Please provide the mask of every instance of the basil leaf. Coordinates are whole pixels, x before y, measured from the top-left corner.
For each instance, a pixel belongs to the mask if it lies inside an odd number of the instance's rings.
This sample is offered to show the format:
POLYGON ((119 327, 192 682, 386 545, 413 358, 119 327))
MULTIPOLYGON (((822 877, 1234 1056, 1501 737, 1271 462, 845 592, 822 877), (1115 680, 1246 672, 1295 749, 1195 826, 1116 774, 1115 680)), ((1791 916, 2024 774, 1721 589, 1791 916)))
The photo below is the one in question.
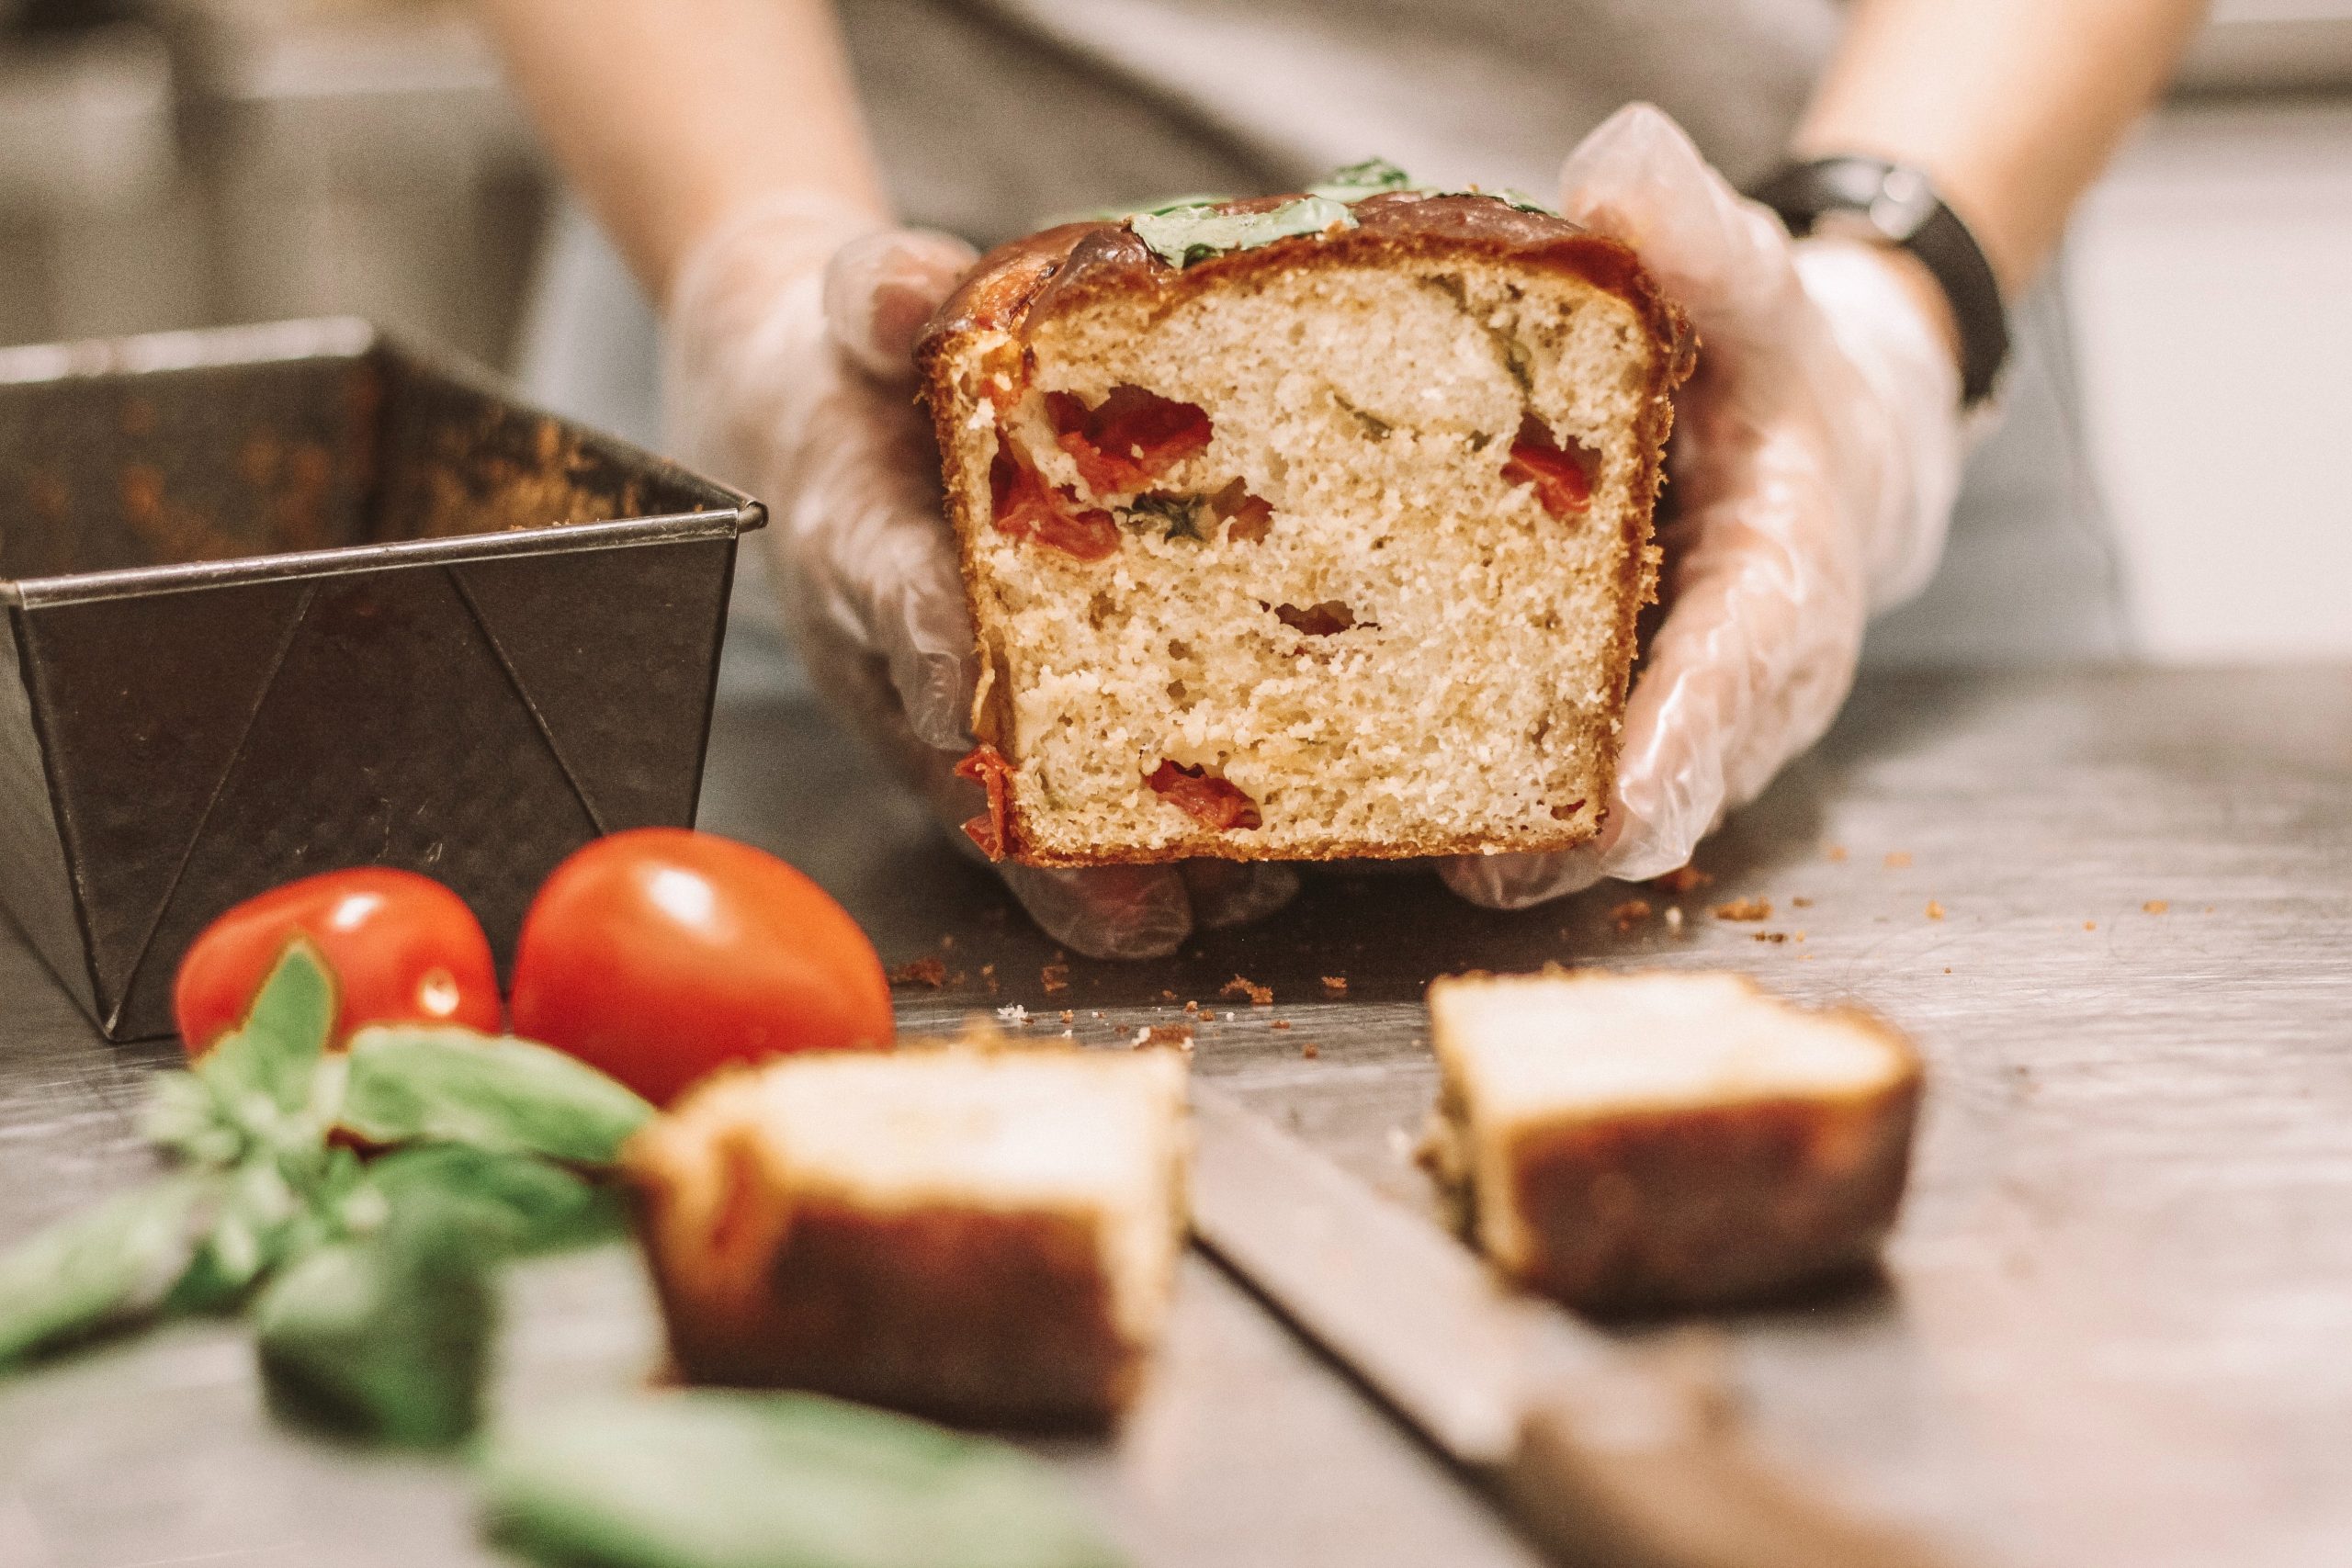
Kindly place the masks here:
POLYGON ((500 1539, 547 1562, 605 1568, 1106 1568, 1122 1561, 1041 1463, 1002 1444, 956 1435, 929 1424, 808 1394, 702 1390, 604 1401, 491 1438, 485 1452, 486 1514, 500 1539))
POLYGON ((1289 237, 1321 233, 1334 227, 1355 228, 1357 220, 1344 204, 1323 196, 1308 195, 1259 213, 1224 213, 1206 204, 1188 205, 1156 213, 1136 214, 1128 220, 1133 231, 1159 258, 1179 268, 1213 255, 1261 247, 1289 237))
POLYGON ((265 1146, 291 1149, 315 1145, 324 1137, 325 1119, 313 1109, 313 1094, 338 1010, 335 984, 322 959, 307 941, 298 939, 290 944, 266 978, 243 1023, 198 1061, 194 1072, 215 1098, 220 1121, 265 1146))
POLYGON ((244 1131, 231 1120, 209 1084, 191 1071, 172 1070, 155 1075, 141 1122, 141 1132, 152 1142, 199 1166, 220 1168, 233 1164, 244 1152, 250 1140, 244 1131))
POLYGON ((538 1158, 446 1143, 400 1150, 374 1161, 344 1208, 365 1229, 372 1205, 383 1215, 424 1201, 474 1204, 483 1228, 505 1252, 531 1253, 588 1244, 621 1235, 624 1218, 616 1197, 568 1169, 538 1158))
POLYGON ((1556 210, 1511 187, 1487 189, 1476 186, 1444 187, 1419 183, 1395 164, 1376 157, 1333 171, 1325 180, 1307 187, 1308 194, 1348 203, 1391 192, 1407 192, 1426 197, 1456 196, 1480 197, 1496 200, 1518 209, 1557 216, 1556 210))
POLYGON ((254 1316, 260 1363, 272 1401, 281 1411, 349 1434, 406 1446, 442 1447, 464 1438, 478 1421, 494 1325, 495 1303, 488 1274, 502 1248, 481 1224, 479 1210, 461 1204, 420 1203, 398 1208, 377 1235, 322 1246, 284 1269, 259 1296, 254 1316))
POLYGON ((211 1312, 232 1306, 263 1276, 296 1251, 311 1212, 305 1192, 297 1189, 275 1157, 263 1154, 238 1166, 220 1185, 219 1201, 190 1264, 171 1292, 165 1306, 173 1312, 211 1312))
POLYGON ((1196 497, 1183 497, 1157 492, 1139 493, 1128 508, 1130 525, 1155 525, 1145 521, 1155 520, 1169 543, 1183 538, 1202 543, 1206 537, 1202 529, 1202 513, 1207 510, 1205 502, 1196 497))
POLYGON ((652 1115, 652 1107, 628 1089, 566 1055, 527 1041, 481 1035, 463 1029, 378 1027, 358 1031, 352 1039, 341 1122, 368 1141, 387 1145, 424 1142, 458 1143, 494 1152, 533 1154, 582 1166, 612 1164, 624 1142, 652 1115))
POLYGON ((0 1257, 0 1367, 30 1354, 145 1316, 158 1308, 188 1267, 195 1249, 199 1208, 215 1189, 209 1178, 181 1175, 119 1196, 94 1209, 51 1226, 0 1257))
POLYGON ((1385 158, 1374 157, 1333 171, 1323 181, 1306 187, 1306 193, 1349 203, 1387 191, 1418 189, 1412 178, 1401 168, 1385 158))

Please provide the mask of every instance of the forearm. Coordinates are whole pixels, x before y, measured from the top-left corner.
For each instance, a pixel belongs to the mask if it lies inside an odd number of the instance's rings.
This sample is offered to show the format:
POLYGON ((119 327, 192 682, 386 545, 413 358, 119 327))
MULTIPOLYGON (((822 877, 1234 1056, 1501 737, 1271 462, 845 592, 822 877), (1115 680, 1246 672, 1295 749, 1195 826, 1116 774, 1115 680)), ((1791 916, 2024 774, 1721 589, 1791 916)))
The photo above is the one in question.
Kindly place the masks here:
POLYGON ((2072 209, 2134 120, 2154 101, 2206 9, 2202 0, 1854 0, 1847 35, 1795 138, 1799 154, 1870 153, 1923 168, 1977 236, 2006 291, 2013 299, 2048 260, 2072 209))
POLYGON ((680 259, 729 213, 768 193, 796 191, 829 197, 883 219, 888 206, 859 114, 834 17, 827 0, 487 0, 485 9, 518 91, 557 160, 582 194, 652 298, 664 299, 680 259))

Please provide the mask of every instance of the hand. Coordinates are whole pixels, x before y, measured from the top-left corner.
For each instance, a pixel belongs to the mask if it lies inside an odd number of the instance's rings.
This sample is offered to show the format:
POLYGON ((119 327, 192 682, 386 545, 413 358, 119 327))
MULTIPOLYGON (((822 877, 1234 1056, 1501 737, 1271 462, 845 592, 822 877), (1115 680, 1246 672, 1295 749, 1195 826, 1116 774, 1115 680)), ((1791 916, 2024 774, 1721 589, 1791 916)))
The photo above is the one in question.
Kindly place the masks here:
MULTIPOLYGON (((954 540, 942 513, 937 451, 914 397, 911 349, 925 321, 976 259, 964 242, 938 232, 883 229, 852 208, 819 198, 780 196, 719 226, 682 265, 666 312, 665 393, 675 449, 768 501, 773 515, 765 536, 776 561, 786 618, 816 683, 920 790, 950 828, 984 809, 980 789, 950 772, 972 743, 967 724, 978 667, 954 540)), ((1014 895, 1052 938, 1092 957, 1147 957, 1172 952, 1195 928, 1232 924, 1272 912, 1296 892, 1296 874, 1285 865, 1209 863, 1059 871, 1003 862, 996 867, 1014 895)))
POLYGON ((1663 289, 1687 310, 1700 338, 1697 373, 1677 398, 1677 426, 1668 465, 1673 520, 1661 530, 1667 615, 1650 643, 1626 707, 1616 784, 1600 837, 1559 854, 1459 857, 1440 867, 1449 887, 1480 905, 1517 908, 1580 889, 1603 876, 1646 879, 1686 863, 1700 840, 1826 731, 1850 688, 1867 616, 1918 592, 1939 558, 1962 458, 1958 370, 1939 322, 1924 310, 1898 256, 1854 241, 1791 240, 1773 213, 1739 197, 1668 118, 1638 104, 1615 114, 1576 150, 1562 171, 1562 211, 1636 248, 1663 289))

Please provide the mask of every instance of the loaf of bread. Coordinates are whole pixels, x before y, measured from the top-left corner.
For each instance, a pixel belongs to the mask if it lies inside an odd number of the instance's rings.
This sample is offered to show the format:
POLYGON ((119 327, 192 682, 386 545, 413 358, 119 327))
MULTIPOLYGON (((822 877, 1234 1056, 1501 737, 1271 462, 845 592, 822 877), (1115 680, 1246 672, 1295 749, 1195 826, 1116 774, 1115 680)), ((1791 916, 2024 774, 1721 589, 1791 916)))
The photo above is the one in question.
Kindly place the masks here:
POLYGON ((876 1053, 802 1054, 714 1077, 631 1142, 626 1161, 677 1369, 692 1382, 804 1388, 978 1425, 1050 1426, 1107 1422, 1134 1396, 1167 1311, 1182 1230, 1184 1063, 1178 1053, 997 1048, 985 1040, 876 1053))
POLYGON ((1488 195, 1389 190, 1349 202, 1310 194, 1057 227, 993 253, 939 312, 918 349, 983 665, 966 773, 988 785, 989 808, 968 829, 989 853, 1049 866, 1176 859, 1372 857, 1569 848, 1596 833, 1611 782, 1638 611, 1654 592, 1651 516, 1675 387, 1693 362, 1690 331, 1628 248, 1558 217, 1488 195))
POLYGON ((1852 1010, 1810 1012, 1776 1000, 1736 975, 1551 971, 1535 976, 1456 976, 1433 983, 1428 999, 1442 1087, 1429 1152, 1476 1244, 1508 1277, 1578 1309, 1614 1313, 1716 1304, 1769 1295, 1868 1260, 1896 1215, 1922 1082, 1919 1059, 1888 1024, 1852 1010))

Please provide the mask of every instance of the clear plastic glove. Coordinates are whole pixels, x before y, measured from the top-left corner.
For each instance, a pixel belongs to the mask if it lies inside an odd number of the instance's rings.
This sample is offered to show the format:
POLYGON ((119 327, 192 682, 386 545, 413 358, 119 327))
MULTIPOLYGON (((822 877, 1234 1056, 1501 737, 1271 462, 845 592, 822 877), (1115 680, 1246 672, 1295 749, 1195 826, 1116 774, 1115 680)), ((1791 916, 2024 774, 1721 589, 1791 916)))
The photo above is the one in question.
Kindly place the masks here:
POLYGON ((1686 864, 1700 840, 1826 730, 1850 687, 1868 616, 1917 593, 1939 560, 1962 457, 1958 370, 1946 345, 1884 256, 1862 243, 1825 239, 1792 243, 1774 213, 1738 196, 1666 115, 1634 104, 1599 127, 1568 158, 1562 175, 1562 211, 1635 247, 1664 290, 1686 309, 1701 339, 1697 373, 1679 395, 1668 469, 1675 520, 1663 530, 1666 613, 1629 697, 1616 784, 1600 836, 1560 854, 1460 857, 1440 867, 1454 892, 1490 908, 1521 908, 1578 890, 1605 876, 1645 879, 1686 864))
MULTIPOLYGON (((971 744, 967 722, 978 667, 953 538, 942 516, 938 457, 915 393, 910 351, 924 322, 976 259, 969 245, 944 233, 884 228, 852 208, 814 197, 781 196, 741 213, 701 243, 681 268, 666 310, 664 386, 673 449, 763 499, 773 513, 764 536, 775 560, 786 620, 816 684, 922 793, 950 829, 984 808, 979 787, 951 773, 971 744)), ((1287 865, 1206 863, 1064 871, 1006 863, 996 868, 1032 917, 1055 940, 1093 957, 1147 957, 1172 952, 1195 928, 1236 924, 1276 910, 1296 892, 1296 875, 1287 865)))

